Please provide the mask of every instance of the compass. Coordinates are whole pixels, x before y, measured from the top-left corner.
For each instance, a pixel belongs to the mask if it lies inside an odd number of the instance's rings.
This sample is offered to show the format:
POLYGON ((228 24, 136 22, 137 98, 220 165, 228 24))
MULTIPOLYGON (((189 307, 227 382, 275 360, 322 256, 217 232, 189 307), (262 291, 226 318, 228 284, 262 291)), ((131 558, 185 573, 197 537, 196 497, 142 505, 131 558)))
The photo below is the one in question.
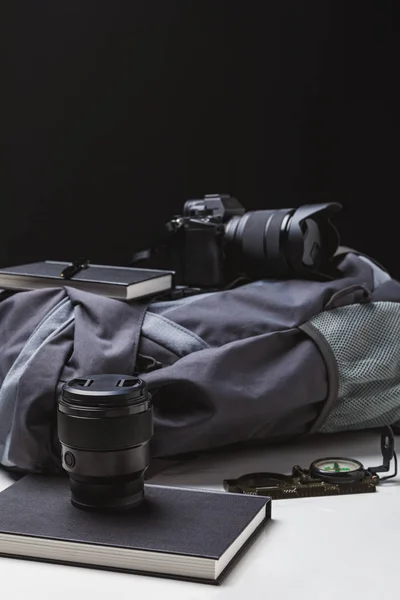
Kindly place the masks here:
POLYGON ((311 463, 310 468, 310 476, 316 479, 320 479, 323 481, 342 483, 356 482, 362 479, 367 475, 367 471, 360 461, 353 459, 337 457, 331 458, 320 458, 311 463))
POLYGON ((366 467, 359 461, 353 458, 335 457, 319 458, 313 461, 308 469, 297 465, 293 466, 291 474, 267 472, 249 473, 234 479, 225 479, 223 483, 226 491, 238 493, 269 496, 273 499, 293 498, 375 492, 377 484, 397 476, 397 457, 395 451, 395 440, 393 431, 390 426, 385 426, 381 433, 381 440, 382 464, 375 467, 366 467), (394 474, 381 476, 380 474, 389 472, 392 460, 394 460, 394 474))

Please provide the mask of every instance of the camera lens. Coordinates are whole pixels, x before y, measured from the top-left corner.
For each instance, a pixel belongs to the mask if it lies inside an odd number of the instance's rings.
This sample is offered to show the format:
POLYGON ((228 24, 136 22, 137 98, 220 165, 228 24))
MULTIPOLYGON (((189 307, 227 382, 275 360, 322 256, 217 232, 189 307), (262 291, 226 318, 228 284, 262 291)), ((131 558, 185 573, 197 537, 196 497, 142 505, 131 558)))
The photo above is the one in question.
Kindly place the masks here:
POLYGON ((124 375, 91 375, 74 379, 64 385, 58 402, 57 421, 59 438, 62 450, 62 467, 69 474, 72 504, 79 508, 91 510, 118 511, 131 509, 139 505, 144 499, 144 474, 150 462, 150 451, 149 446, 153 431, 152 400, 145 383, 140 378, 124 375))
POLYGON ((273 277, 279 274, 285 274, 288 270, 288 263, 286 253, 286 245, 285 226, 293 211, 292 209, 283 209, 281 210, 266 210, 249 212, 242 216, 235 216, 228 222, 225 228, 227 254, 232 255, 237 262, 241 262, 245 271, 255 278, 261 278, 267 276, 273 277))
POLYGON ((225 226, 226 255, 242 265, 244 271, 254 278, 273 277, 320 277, 319 271, 322 266, 326 276, 331 269, 329 263, 339 244, 339 235, 329 220, 331 216, 340 210, 341 205, 334 203, 315 205, 305 205, 295 209, 264 210, 249 212, 241 216, 234 216, 225 226))

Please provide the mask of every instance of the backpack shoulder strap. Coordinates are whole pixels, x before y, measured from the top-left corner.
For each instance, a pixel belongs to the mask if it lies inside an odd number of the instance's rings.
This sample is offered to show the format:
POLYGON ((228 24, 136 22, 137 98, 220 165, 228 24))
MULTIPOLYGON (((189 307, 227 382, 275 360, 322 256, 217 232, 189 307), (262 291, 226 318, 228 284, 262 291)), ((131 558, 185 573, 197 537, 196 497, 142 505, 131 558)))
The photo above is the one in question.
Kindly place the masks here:
POLYGON ((362 252, 350 247, 344 246, 339 246, 337 250, 334 255, 334 259, 343 257, 349 253, 354 254, 371 262, 377 267, 386 273, 388 273, 387 269, 380 263, 374 258, 362 252))

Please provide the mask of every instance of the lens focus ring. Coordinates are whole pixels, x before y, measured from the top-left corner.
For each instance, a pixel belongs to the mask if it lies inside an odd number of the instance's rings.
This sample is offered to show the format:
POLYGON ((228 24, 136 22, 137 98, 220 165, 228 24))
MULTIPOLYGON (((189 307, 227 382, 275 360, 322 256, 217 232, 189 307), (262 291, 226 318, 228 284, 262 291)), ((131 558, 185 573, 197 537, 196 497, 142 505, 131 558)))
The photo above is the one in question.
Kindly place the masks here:
POLYGON ((136 446, 146 441, 152 437, 153 430, 152 407, 145 412, 124 417, 108 418, 82 418, 71 416, 59 411, 58 414, 58 434, 61 442, 72 448, 103 451, 108 450, 116 450, 136 446))

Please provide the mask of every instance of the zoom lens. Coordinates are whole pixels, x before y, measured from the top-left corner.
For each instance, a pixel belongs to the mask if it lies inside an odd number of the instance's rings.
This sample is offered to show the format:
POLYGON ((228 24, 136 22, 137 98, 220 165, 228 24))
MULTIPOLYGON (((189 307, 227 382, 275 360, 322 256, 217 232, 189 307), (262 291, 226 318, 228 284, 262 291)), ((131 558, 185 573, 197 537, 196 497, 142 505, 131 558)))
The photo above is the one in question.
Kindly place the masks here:
POLYGON ((72 504, 80 509, 112 511, 129 510, 139 505, 144 500, 144 474, 150 462, 149 444, 153 433, 153 421, 151 397, 144 382, 140 378, 123 375, 91 375, 74 379, 63 386, 61 395, 58 401, 57 421, 58 425, 58 435, 62 450, 62 467, 69 474, 72 504))
POLYGON ((296 209, 265 210, 249 212, 241 216, 233 216, 225 226, 225 253, 233 261, 242 266, 243 270, 253 278, 276 277, 280 278, 299 277, 309 278, 332 275, 332 267, 330 262, 336 251, 339 244, 339 235, 330 221, 331 217, 340 210, 341 205, 336 203, 314 205, 304 205, 296 209))
POLYGON ((231 255, 236 262, 243 265, 243 270, 253 278, 273 277, 280 275, 286 275, 289 271, 289 265, 287 260, 285 226, 294 211, 290 208, 280 210, 266 210, 249 212, 242 216, 235 216, 227 224, 225 228, 227 253, 231 255))

